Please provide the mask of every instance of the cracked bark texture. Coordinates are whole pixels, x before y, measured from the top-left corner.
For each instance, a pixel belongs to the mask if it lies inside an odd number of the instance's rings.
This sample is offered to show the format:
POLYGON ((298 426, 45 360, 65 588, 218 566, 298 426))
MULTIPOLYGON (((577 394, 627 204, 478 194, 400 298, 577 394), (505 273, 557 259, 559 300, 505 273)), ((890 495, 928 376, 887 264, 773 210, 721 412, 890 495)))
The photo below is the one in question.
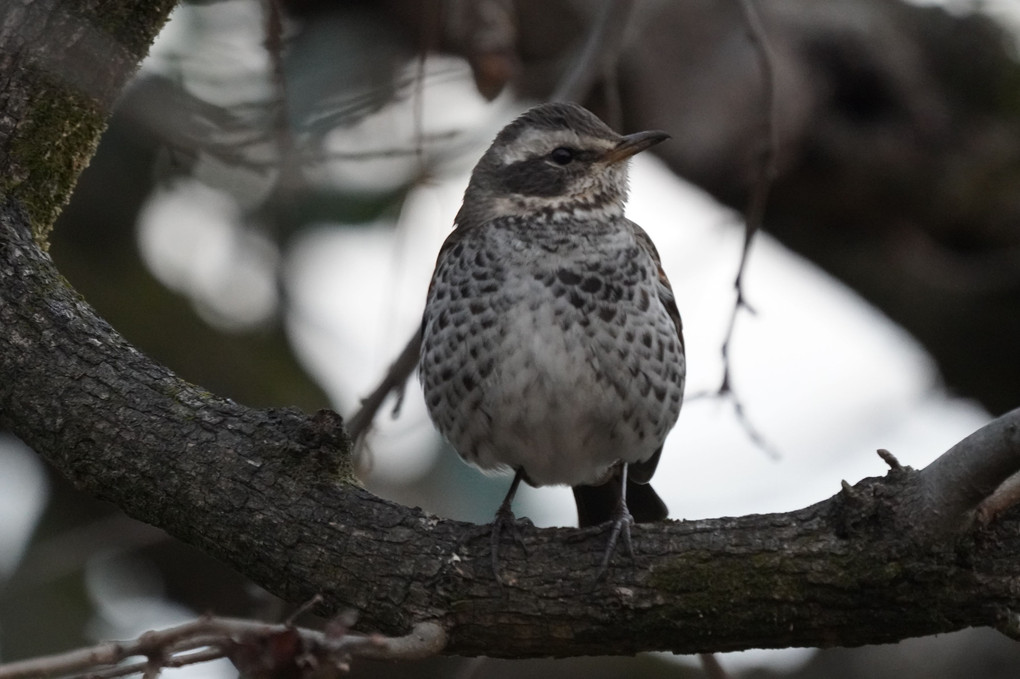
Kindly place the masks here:
MULTIPOLYGON (((694 652, 760 647, 859 645, 976 626, 1017 630, 1020 514, 1011 509, 983 530, 973 524, 974 509, 1020 466, 1020 411, 1011 411, 922 471, 893 470, 884 478, 866 480, 824 502, 792 513, 637 526, 635 560, 617 557, 605 584, 591 582, 605 542, 600 530, 522 528, 528 556, 513 547, 503 550, 504 590, 492 578, 486 539, 475 526, 444 520, 376 498, 359 487, 351 476, 347 436, 339 417, 325 410, 312 417, 292 409, 255 410, 188 383, 131 346, 67 285, 41 246, 51 220, 92 149, 111 102, 158 27, 150 20, 141 35, 122 37, 131 59, 115 59, 96 87, 48 100, 55 85, 38 77, 41 60, 25 56, 63 44, 58 33, 36 32, 40 45, 6 38, 17 32, 17 13, 4 13, 0 38, 4 59, 0 124, 0 162, 12 180, 0 189, 0 426, 17 434, 80 488, 200 548, 292 602, 324 594, 325 612, 354 608, 363 627, 401 635, 419 620, 436 620, 449 631, 448 653, 512 657, 557 656, 663 650, 694 652), (60 139, 40 167, 19 150, 31 131, 45 143, 60 139), (50 175, 53 164, 71 169, 50 175)), ((80 5, 74 18, 147 17, 151 3, 108 2, 80 5)), ((44 25, 63 26, 62 4, 15 3, 44 25), (61 13, 51 25, 31 12, 61 13)), ((85 50, 76 56, 89 63, 105 58, 102 50, 85 50)))
POLYGON ((9 427, 83 489, 217 557, 289 601, 301 601, 321 592, 329 610, 355 608, 363 626, 397 635, 419 620, 437 620, 450 632, 448 653, 522 657, 668 650, 694 652, 760 647, 858 645, 1005 621, 1020 605, 1015 587, 1019 519, 1013 511, 986 533, 959 530, 978 503, 1020 464, 1020 411, 999 419, 922 472, 893 470, 885 479, 869 479, 823 503, 787 514, 666 523, 637 529, 635 561, 618 558, 606 584, 591 582, 605 541, 600 529, 524 529, 527 557, 517 549, 504 550, 505 591, 490 576, 486 537, 471 539, 478 527, 444 520, 376 498, 351 482, 348 441, 339 418, 326 410, 311 418, 291 409, 257 410, 217 397, 183 381, 127 344, 62 282, 49 259, 32 242, 24 212, 7 205, 0 216, 0 323, 4 329, 0 345, 0 426, 9 427), (933 522, 915 522, 913 516, 940 508, 947 498, 931 491, 931 476, 955 486, 983 478, 984 485, 933 522), (950 463, 956 458, 986 461, 962 466, 950 463))

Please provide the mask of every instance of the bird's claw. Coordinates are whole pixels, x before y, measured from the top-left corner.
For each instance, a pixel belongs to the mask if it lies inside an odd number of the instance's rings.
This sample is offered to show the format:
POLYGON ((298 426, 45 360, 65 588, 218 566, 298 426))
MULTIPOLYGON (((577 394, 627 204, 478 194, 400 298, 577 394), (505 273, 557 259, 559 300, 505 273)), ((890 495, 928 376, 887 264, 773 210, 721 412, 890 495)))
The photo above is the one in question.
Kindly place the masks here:
POLYGON ((526 557, 528 553, 517 519, 509 507, 500 507, 492 523, 490 537, 490 544, 493 574, 496 580, 502 587, 504 583, 499 573, 499 549, 503 532, 509 532, 515 542, 524 552, 526 557))
POLYGON ((631 527, 635 521, 626 506, 622 506, 616 513, 613 520, 610 535, 595 581, 597 583, 602 581, 607 574, 610 561, 620 537, 622 536, 624 546, 629 557, 633 559, 634 555, 631 533, 631 527))

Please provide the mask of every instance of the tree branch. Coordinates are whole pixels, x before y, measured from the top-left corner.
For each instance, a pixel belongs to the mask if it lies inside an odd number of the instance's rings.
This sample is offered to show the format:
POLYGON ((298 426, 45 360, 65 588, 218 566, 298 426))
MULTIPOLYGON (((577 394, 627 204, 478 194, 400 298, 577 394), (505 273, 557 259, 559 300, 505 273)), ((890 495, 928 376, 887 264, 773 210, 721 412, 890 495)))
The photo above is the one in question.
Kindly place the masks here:
POLYGON ((776 125, 776 102, 774 57, 757 9, 753 0, 737 0, 747 37, 754 49, 761 76, 762 99, 760 109, 761 140, 757 140, 759 148, 756 159, 756 175, 743 216, 745 225, 743 247, 734 283, 735 299, 720 350, 723 364, 723 375, 715 395, 731 400, 735 417, 751 440, 774 459, 780 457, 775 448, 752 423, 745 410, 743 402, 732 384, 731 350, 738 318, 743 310, 754 314, 754 309, 747 300, 744 288, 744 275, 750 260, 751 247, 758 232, 762 229, 769 196, 776 174, 776 160, 778 149, 778 137, 776 125))
MULTIPOLYGON (((921 525, 923 532, 931 534, 950 534, 966 527, 975 517, 975 512, 983 502, 993 497, 998 489, 1020 468, 1020 411, 1015 410, 992 422, 955 445, 921 472, 920 492, 904 512, 906 520, 912 525, 921 525)), ((1004 511, 1009 504, 999 510, 1004 511)))
MULTIPOLYGON (((554 93, 549 97, 549 101, 565 101, 582 102, 599 77, 603 77, 607 65, 614 64, 618 58, 628 18, 633 7, 633 0, 604 0, 588 32, 582 47, 576 56, 572 65, 560 80, 554 93)), ((617 127, 620 121, 610 118, 609 122, 617 127)))
POLYGON ((363 399, 357 412, 348 420, 348 432, 353 440, 358 441, 368 432, 379 409, 389 393, 397 393, 397 402, 394 408, 394 412, 398 411, 402 402, 403 391, 418 362, 421 345, 421 330, 416 330, 398 357, 389 368, 386 375, 373 392, 363 399))
POLYGON ((434 620, 447 632, 447 653, 512 657, 581 655, 663 650, 689 653, 763 647, 851 645, 882 642, 1009 620, 1020 601, 1012 583, 1020 574, 1020 514, 1008 511, 988 534, 961 532, 976 500, 1020 465, 1017 443, 1018 409, 976 433, 923 471, 892 470, 885 478, 866 480, 820 504, 786 514, 635 526, 635 558, 614 561, 606 584, 593 583, 605 541, 601 529, 521 528, 528 554, 513 548, 502 554, 506 585, 502 590, 491 576, 487 540, 471 540, 477 528, 381 500, 360 488, 350 473, 350 443, 336 414, 324 411, 310 418, 292 410, 252 410, 184 382, 127 344, 63 283, 48 257, 33 244, 24 212, 7 205, 0 214, 0 420, 83 489, 213 555, 289 601, 304 601, 321 592, 324 613, 353 608, 363 629, 403 636, 419 621, 434 620), (939 522, 915 520, 923 512, 938 512, 939 522))
MULTIPOLYGON (((447 636, 446 653, 511 657, 583 655, 662 650, 689 653, 760 647, 858 645, 991 624, 1010 634, 1019 629, 1020 511, 1008 511, 984 531, 971 530, 973 508, 1019 466, 1017 410, 970 437, 923 471, 893 469, 883 478, 867 479, 821 503, 791 513, 635 526, 635 558, 618 557, 604 583, 593 582, 605 543, 602 529, 521 529, 526 552, 510 548, 501 555, 505 588, 492 579, 487 540, 472 540, 477 528, 385 501, 361 489, 351 471, 350 441, 339 417, 327 410, 310 417, 292 409, 253 410, 187 383, 131 346, 69 288, 39 244, 55 205, 65 199, 108 105, 152 34, 120 34, 130 49, 115 56, 119 66, 103 77, 99 95, 87 95, 88 120, 66 139, 82 94, 57 99, 61 106, 39 106, 48 86, 33 71, 41 62, 25 65, 30 97, 0 101, 0 164, 15 181, 0 186, 0 426, 11 430, 82 489, 205 551, 292 602, 323 595, 323 613, 354 609, 363 628, 402 636, 422 621, 434 621, 447 636), (45 141, 60 138, 43 167, 25 168, 18 147, 33 130, 45 141), (68 160, 72 171, 48 183, 46 171, 68 160), (18 124, 39 111, 31 126, 18 124)), ((136 20, 167 8, 125 1, 120 9, 136 20)), ((15 43, 30 55, 30 46, 5 23, 0 28, 0 51, 15 43)), ((54 10, 53 2, 27 3, 31 11, 54 10)), ((97 5, 86 3, 81 15, 98 19, 97 5)), ((19 70, 4 86, 17 87, 19 70)))
POLYGON ((117 2, 86 0, 72 5, 56 0, 9 0, 0 12, 0 62, 5 70, 0 85, 0 195, 17 198, 33 222, 37 239, 43 243, 55 218, 67 200, 81 170, 87 165, 116 97, 135 70, 175 4, 174 0, 121 0, 117 2))
POLYGON ((322 632, 286 624, 268 624, 245 620, 207 616, 171 628, 150 631, 131 641, 109 642, 60 654, 0 665, 0 679, 35 679, 86 674, 108 678, 168 667, 176 667, 228 657, 245 676, 277 676, 314 671, 316 676, 327 677, 336 676, 344 670, 352 657, 395 660, 415 659, 434 655, 442 650, 446 638, 442 628, 431 622, 419 623, 409 635, 397 638, 369 635, 350 634, 346 628, 322 632), (143 655, 147 661, 123 664, 126 659, 143 655))

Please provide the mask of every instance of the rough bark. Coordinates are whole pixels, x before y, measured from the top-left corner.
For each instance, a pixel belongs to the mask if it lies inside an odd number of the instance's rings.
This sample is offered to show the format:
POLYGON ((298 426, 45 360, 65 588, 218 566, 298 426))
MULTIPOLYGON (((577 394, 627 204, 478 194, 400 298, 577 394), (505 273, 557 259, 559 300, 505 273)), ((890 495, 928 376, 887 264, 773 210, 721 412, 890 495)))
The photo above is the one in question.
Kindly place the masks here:
MULTIPOLYGON (((921 472, 897 469, 882 479, 868 479, 824 502, 792 513, 659 524, 635 528, 636 557, 617 556, 606 583, 592 582, 606 538, 600 529, 521 529, 528 554, 512 547, 503 550, 504 589, 497 585, 490 570, 487 533, 382 500, 361 489, 351 477, 348 440, 339 418, 325 410, 312 418, 289 409, 255 410, 190 385, 131 346, 68 287, 40 245, 53 213, 66 197, 113 98, 155 30, 123 40, 127 52, 87 95, 60 95, 75 106, 54 108, 32 58, 29 43, 7 41, 14 29, 8 13, 0 37, 5 61, 0 163, 9 173, 0 195, 0 427, 13 431, 83 489, 223 560, 272 591, 294 602, 322 593, 328 610, 357 609, 363 627, 400 635, 420 620, 437 620, 449 633, 448 653, 514 657, 625 653, 654 649, 693 652, 759 647, 857 645, 989 624, 1011 633, 1017 626, 1020 514, 1008 511, 988 530, 973 530, 973 510, 1020 465, 1020 410, 1003 417, 921 472), (19 150, 31 130, 55 144, 45 166, 32 166, 19 150), (47 169, 67 162, 71 171, 50 175, 47 169)), ((155 4, 97 3, 80 8, 76 18, 143 17, 155 4)), ((61 12, 59 4, 21 3, 31 12, 61 12)), ((85 63, 107 57, 95 50, 79 56, 85 63)))
POLYGON ((53 0, 12 0, 0 15, 0 112, 0 194, 17 197, 35 226, 37 239, 42 242, 92 154, 116 96, 137 67, 175 3, 171 0, 94 0, 72 4, 53 0))
POLYGON ((1020 550, 1020 515, 1007 515, 990 534, 966 532, 973 508, 1020 465, 1020 410, 998 420, 921 472, 895 470, 883 479, 869 479, 823 503, 787 514, 666 523, 637 529, 635 560, 618 557, 606 584, 592 582, 605 540, 601 530, 523 528, 526 551, 504 549, 505 590, 492 579, 485 534, 473 526, 437 518, 374 497, 351 481, 348 442, 339 418, 325 410, 310 418, 292 410, 252 410, 184 382, 127 344, 63 283, 49 260, 32 242, 25 213, 7 205, 0 216, 0 375, 0 426, 11 429, 83 489, 221 559, 269 589, 294 602, 322 593, 329 609, 355 608, 363 626, 399 635, 421 620, 437 620, 449 631, 449 653, 518 657, 669 650, 688 653, 758 647, 857 645, 1008 621, 1020 604, 1012 582, 1020 573, 1014 557, 1020 550), (954 503, 944 488, 970 488, 954 503))

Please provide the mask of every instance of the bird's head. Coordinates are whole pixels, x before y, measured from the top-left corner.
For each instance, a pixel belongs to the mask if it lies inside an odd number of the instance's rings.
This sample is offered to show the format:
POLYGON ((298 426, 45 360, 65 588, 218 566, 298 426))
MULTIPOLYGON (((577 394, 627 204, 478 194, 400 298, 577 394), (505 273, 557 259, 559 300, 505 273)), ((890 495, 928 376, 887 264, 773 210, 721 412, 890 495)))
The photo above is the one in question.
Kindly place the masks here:
POLYGON ((549 103, 531 109, 502 129, 474 169, 457 222, 460 226, 506 215, 541 215, 552 220, 578 218, 595 215, 612 216, 622 215, 628 189, 627 160, 632 156, 668 138, 666 132, 648 131, 624 136, 616 133, 592 113, 577 105, 566 103, 549 103))

